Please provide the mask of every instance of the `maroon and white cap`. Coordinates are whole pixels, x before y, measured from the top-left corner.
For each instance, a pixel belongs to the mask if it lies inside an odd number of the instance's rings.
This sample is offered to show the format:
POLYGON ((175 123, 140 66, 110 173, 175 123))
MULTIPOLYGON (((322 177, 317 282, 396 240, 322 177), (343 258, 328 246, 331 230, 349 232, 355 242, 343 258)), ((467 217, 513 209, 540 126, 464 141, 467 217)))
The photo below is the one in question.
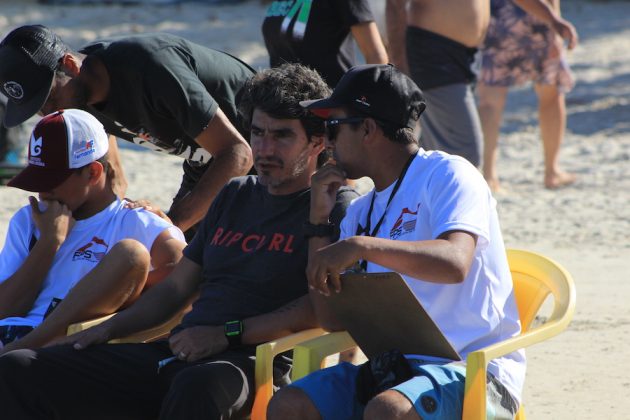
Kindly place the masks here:
POLYGON ((28 191, 37 192, 45 192, 53 189, 62 183, 72 174, 74 169, 83 167, 103 157, 108 151, 108 136, 100 122, 93 116, 87 112, 75 109, 60 110, 42 118, 34 128, 29 142, 28 165, 23 171, 9 181, 8 185, 28 191))

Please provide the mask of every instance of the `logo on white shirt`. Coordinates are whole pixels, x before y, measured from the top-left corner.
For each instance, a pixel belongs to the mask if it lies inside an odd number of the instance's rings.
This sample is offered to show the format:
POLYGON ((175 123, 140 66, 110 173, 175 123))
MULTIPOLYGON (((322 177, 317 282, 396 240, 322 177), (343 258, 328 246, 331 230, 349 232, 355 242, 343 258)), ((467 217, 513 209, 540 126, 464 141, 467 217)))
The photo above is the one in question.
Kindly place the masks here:
POLYGON ((72 261, 87 261, 95 263, 99 263, 107 252, 108 248, 108 244, 104 240, 99 238, 95 236, 92 240, 85 245, 77 249, 73 254, 72 261))
POLYGON ((420 204, 418 204, 415 211, 411 211, 410 209, 406 207, 402 209, 401 213, 394 224, 390 232, 390 239, 396 240, 401 236, 415 231, 418 211, 420 204))

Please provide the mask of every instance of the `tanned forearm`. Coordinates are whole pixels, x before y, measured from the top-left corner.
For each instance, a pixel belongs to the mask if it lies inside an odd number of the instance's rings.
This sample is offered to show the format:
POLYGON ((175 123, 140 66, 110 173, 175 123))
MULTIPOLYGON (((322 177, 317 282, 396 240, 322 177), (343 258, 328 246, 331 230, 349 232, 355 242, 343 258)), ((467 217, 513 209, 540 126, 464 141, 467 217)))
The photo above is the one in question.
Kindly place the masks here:
POLYGON ((214 156, 211 163, 191 192, 173 205, 168 214, 174 224, 184 232, 201 220, 207 212, 215 197, 221 189, 231 178, 244 175, 248 172, 252 165, 250 148, 245 144, 236 144, 231 148, 219 155, 214 156))
POLYGON ((17 316, 18 317, 26 316, 32 308, 34 303, 42 288, 42 285, 52 265, 52 262, 60 244, 53 239, 48 240, 40 238, 31 251, 20 268, 11 276, 0 284, 0 319, 17 316))
POLYGON ((409 72, 406 53, 406 40, 407 14, 406 10, 407 0, 387 0, 386 7, 386 21, 388 44, 388 55, 391 62, 402 71, 408 74, 409 72))
POLYGON ((358 253, 360 258, 382 266, 396 272, 435 283, 452 284, 461 283, 468 273, 474 252, 475 238, 470 234, 459 232, 454 239, 440 239, 420 241, 395 241, 387 239, 362 236, 351 237, 348 241, 353 242, 359 249, 358 253))
POLYGON ((272 312, 265 314, 245 319, 243 323, 244 328, 242 340, 244 344, 254 345, 266 342, 286 336, 306 329, 318 327, 319 326, 308 295, 304 295, 272 312))

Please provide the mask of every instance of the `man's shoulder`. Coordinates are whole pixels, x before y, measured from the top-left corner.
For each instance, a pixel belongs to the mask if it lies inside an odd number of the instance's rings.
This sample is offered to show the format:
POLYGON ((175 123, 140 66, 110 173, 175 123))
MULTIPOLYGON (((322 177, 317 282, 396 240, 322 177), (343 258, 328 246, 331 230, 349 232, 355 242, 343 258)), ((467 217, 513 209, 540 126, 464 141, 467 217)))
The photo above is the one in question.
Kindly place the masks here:
POLYGON ((33 225, 32 213, 30 204, 27 204, 15 212, 12 216, 10 220, 10 224, 24 226, 33 225))

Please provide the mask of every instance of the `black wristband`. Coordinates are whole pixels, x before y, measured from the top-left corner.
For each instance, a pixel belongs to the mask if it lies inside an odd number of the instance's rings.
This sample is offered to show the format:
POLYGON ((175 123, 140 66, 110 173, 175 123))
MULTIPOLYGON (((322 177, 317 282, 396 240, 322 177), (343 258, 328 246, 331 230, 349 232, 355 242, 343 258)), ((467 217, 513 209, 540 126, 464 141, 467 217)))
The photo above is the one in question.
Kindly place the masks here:
POLYGON ((335 226, 333 223, 321 224, 313 224, 307 221, 302 225, 302 232, 304 236, 308 238, 313 237, 333 237, 335 230, 335 226))
POLYGON ((231 349, 240 347, 242 344, 242 335, 244 330, 243 326, 243 322, 239 320, 229 321, 224 324, 224 333, 226 338, 228 342, 228 348, 231 349))

